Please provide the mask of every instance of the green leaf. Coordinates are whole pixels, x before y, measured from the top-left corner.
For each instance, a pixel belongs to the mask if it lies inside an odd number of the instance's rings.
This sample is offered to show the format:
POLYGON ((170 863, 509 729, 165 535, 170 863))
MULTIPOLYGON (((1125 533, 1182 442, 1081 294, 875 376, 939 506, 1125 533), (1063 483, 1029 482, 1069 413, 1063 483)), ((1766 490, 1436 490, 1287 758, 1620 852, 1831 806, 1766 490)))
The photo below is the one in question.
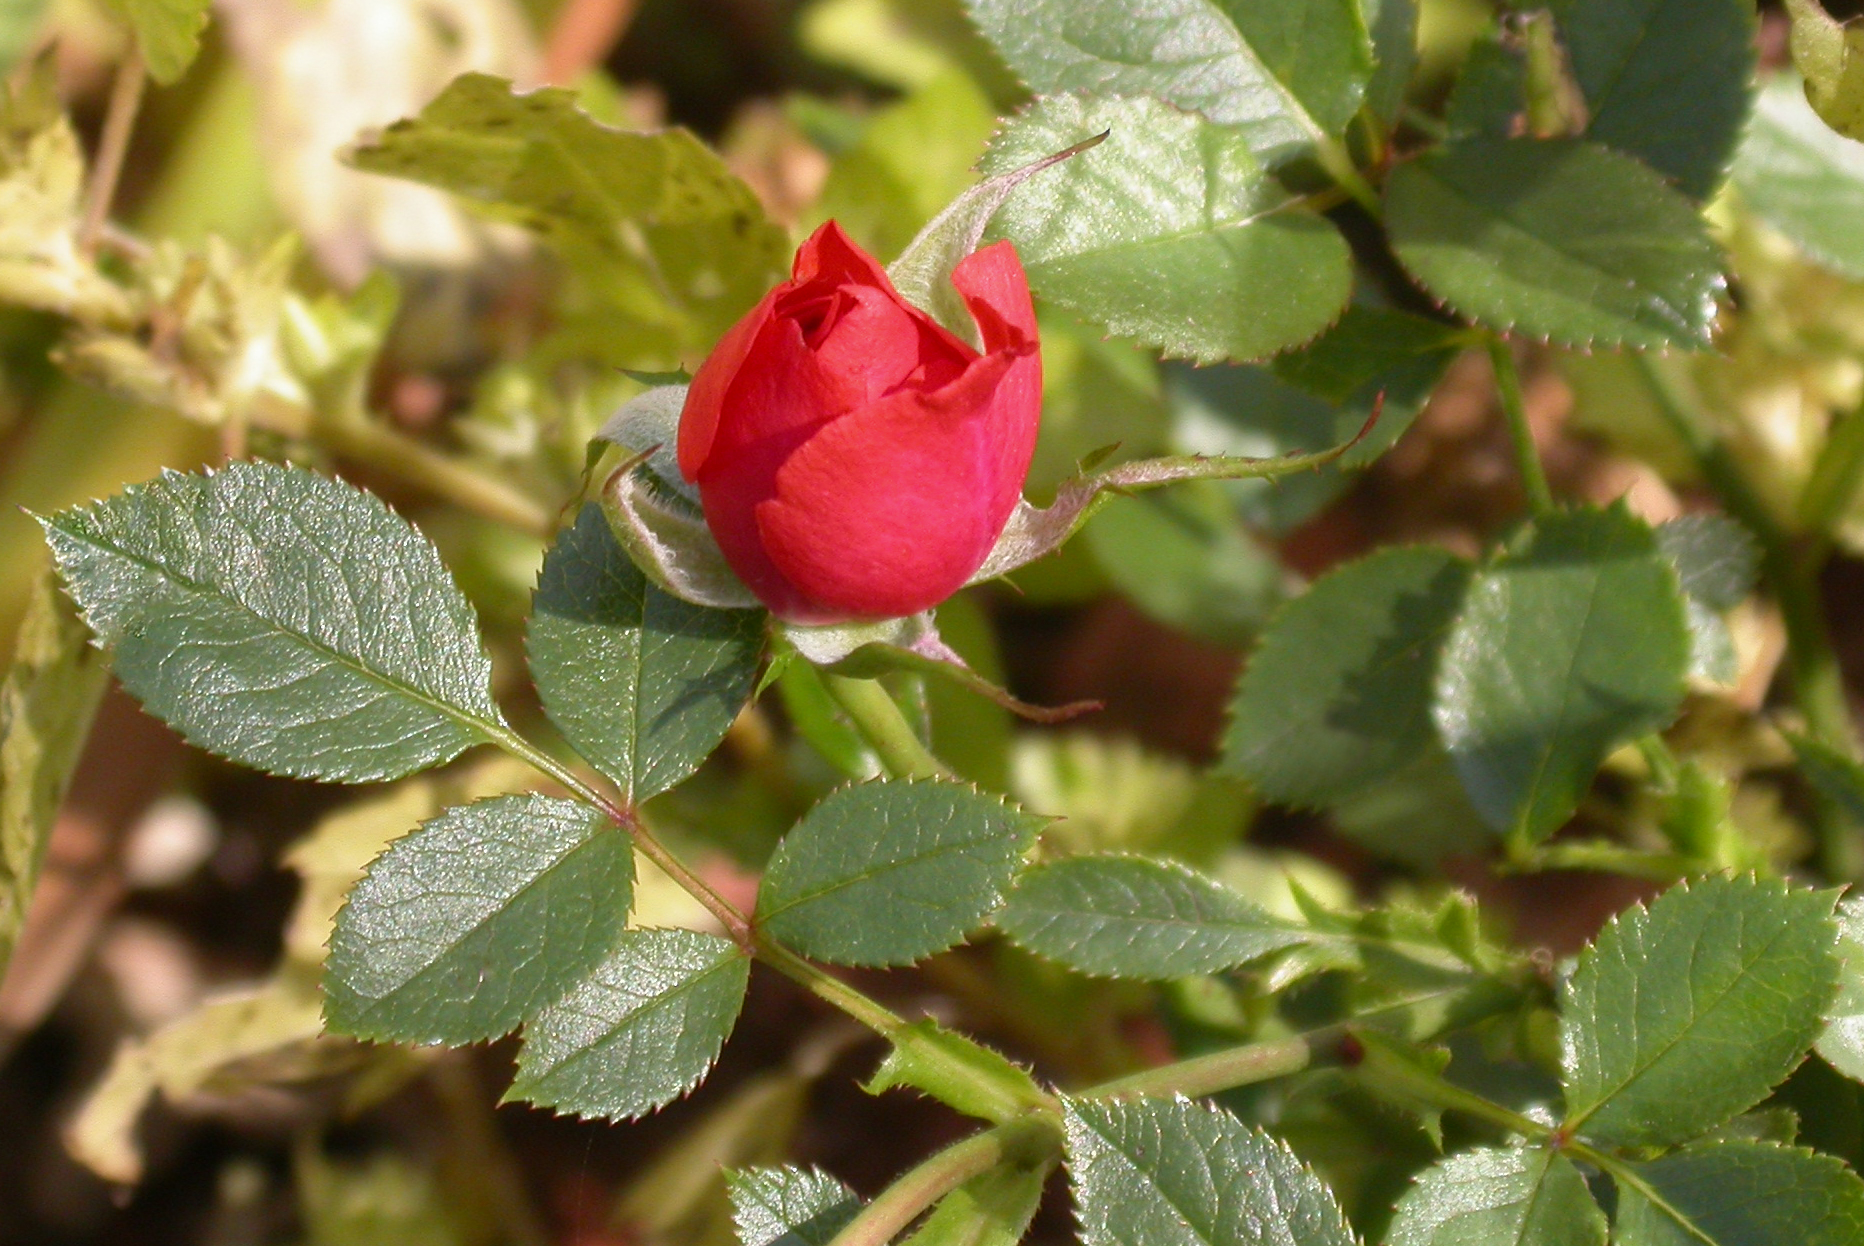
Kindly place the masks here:
POLYGON ((371 866, 339 914, 326 965, 326 1015, 331 1028, 360 1037, 408 1042, 461 1044, 500 1037, 557 997, 604 959, 625 927, 633 887, 633 855, 627 838, 600 813, 580 803, 524 793, 450 809, 390 846, 371 866))
POLYGON ((1784 234, 1816 262, 1854 280, 1864 279, 1864 145, 1835 133, 1811 110, 1798 75, 1783 72, 1774 76, 1757 95, 1752 118, 1734 160, 1731 178, 1743 201, 1767 223, 1784 234))
POLYGON ((1244 529, 1215 482, 1188 482, 1176 488, 1114 499, 1098 511, 1083 537, 1104 575, 1135 604, 1156 619, 1218 645, 1239 648, 1246 644, 1285 595, 1286 574, 1272 552, 1244 529))
POLYGON ((1222 971, 1308 940, 1306 931, 1274 916, 1227 887, 1178 863, 1133 856, 1077 856, 1026 870, 993 923, 1021 947, 1090 975, 1156 980, 1222 971))
POLYGON ((681 128, 636 134, 604 127, 579 109, 572 91, 547 87, 519 96, 501 79, 474 72, 455 79, 416 119, 397 122, 350 157, 357 168, 434 185, 474 201, 495 216, 525 225, 552 242, 581 276, 601 283, 609 301, 635 319, 664 326, 680 348, 706 350, 781 276, 790 248, 783 230, 766 219, 754 194, 701 142, 681 128))
POLYGON ((35 887, 53 824, 89 733, 91 720, 107 683, 108 665, 103 653, 90 644, 90 634, 48 570, 39 579, 20 624, 12 661, 0 686, 0 974, 3 978, 35 887))
POLYGON ((1065 1105, 1067 1155, 1084 1246, 1285 1246, 1356 1246, 1356 1239, 1331 1193, 1284 1144, 1219 1108, 1179 1099, 1112 1103, 1072 1100, 1065 1105))
POLYGON ((1854 822, 1864 826, 1864 765, 1840 749, 1809 736, 1790 732, 1785 735, 1793 749, 1801 771, 1821 795, 1836 805, 1854 822))
POLYGON ((1445 104, 1444 123, 1450 139, 1478 137, 1506 138, 1514 135, 1525 107, 1526 89, 1526 58, 1515 40, 1505 38, 1499 30, 1490 27, 1473 41, 1445 104))
POLYGON ((819 1169, 785 1167, 726 1172, 726 1181, 738 1237, 742 1246, 825 1246, 860 1209, 860 1199, 844 1183, 819 1169))
POLYGON ((1104 97, 1152 95, 1238 130, 1249 148, 1268 160, 1309 146, 1324 136, 1339 134, 1360 106, 1372 68, 1371 41, 1357 0, 986 0, 968 0, 973 16, 1015 71, 1039 94, 1083 91, 1104 97))
POLYGON ((991 224, 991 233, 1014 241, 1034 288, 1047 299, 1119 334, 1176 356, 1204 361, 1262 358, 1315 336, 1336 318, 1350 291, 1350 268, 1347 244, 1330 222, 1294 203, 1251 153, 1245 133, 1151 99, 1061 96, 1038 100, 994 139, 981 167, 987 173, 1005 172, 1107 130, 1108 140, 1032 178, 1012 195, 991 224))
POLYGON ((1636 160, 1592 143, 1574 140, 1472 138, 1455 142, 1397 167, 1386 188, 1386 224, 1393 247, 1406 268, 1438 299, 1459 314, 1498 331, 1515 332, 1575 347, 1707 348, 1721 282, 1720 257, 1694 205, 1636 160))
POLYGON ((1751 80, 1756 65, 1756 14, 1751 0, 1549 0, 1572 71, 1588 108, 1587 138, 1638 157, 1695 200, 1706 199, 1721 180, 1748 112, 1751 80))
POLYGON ((965 1114, 999 1123, 1052 1105, 1030 1074, 997 1052, 927 1019, 895 1029, 888 1037, 892 1050, 862 1089, 875 1096, 895 1087, 910 1086, 965 1114))
POLYGON ((1864 896, 1853 895, 1840 906, 1837 915, 1839 935, 1837 950, 1840 967, 1838 994, 1827 1014, 1825 1028, 1815 1044, 1819 1055, 1840 1072, 1858 1081, 1864 1081, 1864 896))
POLYGON ((1040 1204, 1049 1168, 1004 1164, 976 1176, 940 1200, 918 1230, 906 1242, 906 1246, 1015 1246, 1023 1237, 1040 1204))
POLYGON ((589 1117, 632 1119, 657 1109, 692 1089, 711 1067, 736 1020, 748 982, 750 959, 729 940, 687 930, 641 929, 624 932, 607 959, 562 998, 527 1020, 516 1075, 506 1097, 589 1117))
POLYGON ((439 763, 506 730, 490 692, 491 664, 482 649, 472 611, 429 542, 379 500, 353 487, 304 470, 240 461, 209 475, 164 474, 115 497, 41 520, 65 581, 101 642, 112 649, 115 675, 151 711, 197 745, 249 766, 287 775, 351 782, 400 777, 439 763))
POLYGON ((1315 451, 1354 441, 1341 458, 1314 471, 1273 481, 1229 481, 1220 486, 1248 522, 1279 534, 1305 522, 1345 489, 1353 472, 1382 456, 1408 428, 1456 352, 1453 327, 1402 312, 1351 305, 1336 324, 1307 346, 1280 355, 1269 366, 1193 367, 1167 364, 1165 374, 1172 403, 1174 448, 1191 453, 1264 457, 1315 451), (1356 440, 1377 405, 1380 417, 1363 439, 1356 440))
POLYGON ((1654 529, 1659 549, 1676 570, 1684 595, 1691 642, 1690 675, 1720 684, 1732 684, 1739 673, 1732 637, 1722 616, 1746 598, 1753 589, 1759 566, 1759 545, 1745 527, 1727 516, 1704 512, 1668 521, 1654 529))
POLYGON ((1839 1246, 1853 1246, 1864 1238, 1864 1184, 1840 1159, 1798 1148, 1755 1142, 1727 1142, 1688 1149, 1634 1169, 1636 1182, 1618 1181, 1617 1246, 1839 1246))
POLYGON ((1366 89, 1364 104, 1371 114, 1390 126, 1399 114, 1418 56, 1419 12, 1418 0, 1360 0, 1373 48, 1374 70, 1366 89))
POLYGON ((876 966, 908 964, 954 946, 999 904, 1041 822, 968 786, 946 781, 885 781, 842 788, 821 801, 781 842, 763 878, 755 916, 761 930, 803 955, 839 964, 876 966))
POLYGON ((1609 1227, 1578 1169, 1565 1156, 1543 1148, 1480 1148, 1447 1156, 1422 1173, 1398 1204, 1385 1246, 1605 1246, 1609 1227))
POLYGON ((209 18, 210 0, 116 0, 131 26, 150 77, 158 84, 167 85, 179 80, 196 57, 209 18))
POLYGON ((1330 572, 1284 609, 1269 626, 1238 687, 1225 740, 1224 768, 1244 776, 1268 799, 1295 806, 1319 806, 1366 791, 1404 770, 1431 748, 1430 697, 1438 650, 1453 624, 1470 579, 1470 565, 1439 547, 1386 549, 1330 572))
POLYGON ((1749 878, 1711 877, 1672 889, 1645 909, 1640 906, 1614 919, 1584 953, 1564 992, 1561 1023, 1567 1106, 1566 1130, 1606 1146, 1660 1146, 1686 1141, 1756 1104, 1799 1063, 1819 1033, 1821 1018, 1837 986, 1832 893, 1807 891, 1749 878))
POLYGON ((1649 527, 1617 505, 1608 511, 1578 510, 1545 517, 1523 533, 1505 552, 1477 572, 1439 659, 1433 718, 1475 808, 1519 845, 1542 841, 1568 819, 1612 747, 1668 724, 1682 698, 1690 646, 1682 597, 1649 527))
POLYGON ((1836 132, 1852 139, 1864 139, 1864 29, 1839 23, 1824 11, 1819 0, 1784 0, 1791 22, 1790 51, 1794 63, 1804 78, 1804 94, 1819 117, 1836 132))
POLYGON ((547 714, 574 749, 620 786, 629 802, 644 801, 683 780, 712 752, 750 696, 763 648, 763 612, 716 610, 689 604, 648 583, 616 542, 599 505, 585 505, 573 527, 562 532, 545 560, 528 635, 528 658, 547 714))

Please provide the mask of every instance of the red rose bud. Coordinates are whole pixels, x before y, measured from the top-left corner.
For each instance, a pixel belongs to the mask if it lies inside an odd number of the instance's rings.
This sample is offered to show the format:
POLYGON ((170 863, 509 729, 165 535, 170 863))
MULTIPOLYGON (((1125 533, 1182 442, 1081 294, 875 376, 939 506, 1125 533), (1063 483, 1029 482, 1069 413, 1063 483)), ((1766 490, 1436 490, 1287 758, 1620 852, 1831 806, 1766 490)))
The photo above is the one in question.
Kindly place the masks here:
POLYGON ((1003 241, 969 255, 950 279, 979 328, 981 354, 898 294, 882 268, 830 221, 802 245, 791 276, 727 333, 693 378, 681 416, 677 446, 680 470, 699 490, 707 523, 734 572, 778 617, 809 624, 911 615, 937 604, 963 586, 984 561, 1017 503, 1031 462, 1039 419, 1041 377, 1035 316, 1023 269, 1012 245, 1003 241))

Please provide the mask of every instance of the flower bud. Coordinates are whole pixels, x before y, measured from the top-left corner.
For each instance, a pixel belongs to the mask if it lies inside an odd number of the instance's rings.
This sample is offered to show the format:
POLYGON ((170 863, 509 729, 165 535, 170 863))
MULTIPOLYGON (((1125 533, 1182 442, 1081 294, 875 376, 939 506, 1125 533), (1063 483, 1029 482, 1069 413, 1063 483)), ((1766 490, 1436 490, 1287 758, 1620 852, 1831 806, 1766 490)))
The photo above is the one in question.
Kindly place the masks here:
POLYGON ((1018 502, 1033 453, 1040 413, 1041 375, 1034 311, 1021 263, 1008 241, 983 248, 959 262, 950 279, 977 326, 981 354, 899 295, 881 267, 829 221, 801 246, 791 275, 730 330, 695 375, 681 415, 677 449, 680 472, 698 488, 707 524, 733 570, 778 617, 808 624, 903 616, 929 609, 959 589, 982 564, 1018 502))

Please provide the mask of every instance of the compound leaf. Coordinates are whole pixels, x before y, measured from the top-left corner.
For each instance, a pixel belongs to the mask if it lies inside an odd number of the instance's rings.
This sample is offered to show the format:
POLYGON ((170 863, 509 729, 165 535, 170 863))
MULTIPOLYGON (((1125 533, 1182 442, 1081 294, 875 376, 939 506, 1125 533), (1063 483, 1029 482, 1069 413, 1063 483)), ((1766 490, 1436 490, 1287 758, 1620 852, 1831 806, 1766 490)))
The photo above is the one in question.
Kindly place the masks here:
POLYGON ((353 782, 401 777, 444 761, 503 730, 473 613, 429 542, 373 495, 306 470, 242 461, 208 475, 169 473, 105 500, 41 520, 66 583, 101 642, 114 650, 114 670, 125 687, 193 743, 246 765, 287 775, 353 782))
POLYGON ((1563 994, 1562 1039, 1568 1130, 1607 1146, 1662 1146, 1691 1139, 1753 1105, 1796 1066, 1815 1040, 1838 981, 1832 895, 1749 878, 1712 877, 1674 888, 1646 908, 1637 907, 1614 919, 1584 953, 1563 994))
POLYGON ((1106 130, 1108 140, 1032 178, 1013 193, 992 222, 991 234, 1014 241, 1034 288, 1046 298, 1110 329, 1175 356, 1205 361, 1261 358, 1314 337, 1338 316, 1350 290, 1349 251, 1333 224, 1294 203, 1251 153, 1245 134, 1153 99, 1062 96, 1040 99, 994 139, 981 167, 986 174, 1009 172, 1106 130))
POLYGON ((764 876, 755 913, 760 928, 801 954, 839 964, 876 966, 907 964, 953 946, 999 904, 1041 821, 961 783, 937 781, 878 781, 840 789, 818 803, 781 842, 764 876))
POLYGON ((1864 1183, 1838 1158, 1794 1147, 1751 1141, 1732 1141, 1691 1148, 1635 1168, 1636 1182, 1619 1181, 1615 1242, 1622 1246, 1803 1246, 1851 1246, 1864 1238, 1864 1183))
POLYGON ((360 1037, 420 1043, 466 1043, 499 1037, 552 1001, 603 960, 624 929, 633 888, 633 855, 628 839, 600 813, 578 802, 527 794, 493 798, 448 810, 390 846, 370 867, 338 916, 326 966, 326 1016, 332 1028, 360 1037))
POLYGON ((526 1022, 516 1076, 506 1096, 588 1117, 631 1119, 653 1111, 692 1089, 709 1070, 735 1023, 748 982, 750 960, 733 942, 708 934, 676 929, 627 930, 614 945, 612 953, 569 992, 526 1022))
POLYGON ((1477 571, 1439 659, 1433 718, 1473 804, 1491 824, 1519 843, 1538 843, 1571 815, 1605 756, 1615 745, 1667 724, 1681 702, 1690 646, 1682 595, 1649 527, 1620 507, 1602 511, 1578 510, 1542 518, 1491 564, 1477 571))
POLYGON ((1037 93, 1088 92, 1103 96, 1153 96, 1237 129, 1249 147, 1267 160, 1308 147, 1324 135, 1338 135, 1359 107, 1373 68, 1371 41, 1357 0, 1015 0, 968 0, 974 18, 1014 68, 1037 93))
POLYGON ((1637 160, 1586 141, 1473 137, 1451 143, 1397 167, 1386 186, 1386 224, 1401 262, 1434 296, 1460 315, 1502 332, 1516 332, 1578 348, 1707 348, 1721 282, 1719 255, 1694 205, 1637 160))
POLYGON ((1570 1160, 1549 1148, 1481 1148, 1446 1156, 1424 1171, 1398 1204, 1385 1246, 1596 1246, 1605 1246, 1609 1227, 1584 1178, 1570 1160))
POLYGON ((1023 948, 1085 973, 1103 976, 1159 980, 1228 969, 1307 940, 1305 931, 1277 918, 1223 885, 1175 862, 1128 856, 1082 856, 1037 866, 1025 872, 993 921, 996 926, 1023 948))
POLYGON ((1286 804, 1309 807, 1348 797, 1392 777, 1431 748, 1430 701, 1438 650, 1455 619, 1470 577, 1470 564, 1439 547, 1387 549, 1329 572, 1275 616, 1239 683, 1225 740, 1224 767, 1246 777, 1265 797, 1286 804))
POLYGON ((585 505, 573 527, 563 532, 545 559, 529 630, 527 654, 547 714, 573 747, 638 802, 662 792, 689 775, 717 745, 751 693, 762 648, 762 611, 710 609, 685 602, 649 583, 616 541, 599 505, 585 505))
POLYGON ((783 1167, 727 1171, 725 1177, 735 1227, 741 1246, 824 1246, 861 1208, 859 1197, 840 1180, 817 1168, 783 1167))
POLYGON ((1069 1101, 1065 1106, 1066 1149, 1085 1246, 1272 1246, 1356 1246, 1356 1239, 1331 1193, 1283 1142, 1246 1125, 1223 1109, 1180 1099, 1125 1102, 1069 1101))
POLYGON ((1551 0, 1550 7, 1589 115, 1585 137, 1638 157, 1695 200, 1707 199, 1727 167, 1749 107, 1750 82, 1756 63, 1754 6, 1746 0, 1551 0))

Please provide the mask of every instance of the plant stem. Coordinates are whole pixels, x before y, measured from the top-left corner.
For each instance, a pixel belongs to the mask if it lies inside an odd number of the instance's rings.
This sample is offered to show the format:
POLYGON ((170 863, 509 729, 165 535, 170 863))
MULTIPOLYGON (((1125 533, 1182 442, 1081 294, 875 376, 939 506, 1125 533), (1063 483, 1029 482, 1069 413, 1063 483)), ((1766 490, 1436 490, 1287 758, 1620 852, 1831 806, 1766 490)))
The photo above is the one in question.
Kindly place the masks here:
POLYGON ((1021 1162, 1040 1166, 1060 1153, 1062 1139, 1054 1122, 1035 1116, 1008 1122, 966 1138, 931 1156, 890 1185, 831 1240, 829 1246, 884 1246, 921 1214, 961 1184, 1005 1162, 1021 1162))
POLYGON ((1123 1099, 1180 1095, 1196 1097, 1296 1073, 1310 1066, 1317 1056, 1335 1047, 1338 1031, 1326 1030, 1291 1038, 1239 1046, 1145 1070, 1092 1086, 1080 1092, 1077 1097, 1091 1099, 1123 1099))
POLYGON ((337 455, 359 462, 487 518, 542 538, 548 538, 557 527, 553 514, 516 488, 457 459, 437 451, 373 419, 358 416, 333 419, 318 425, 319 438, 337 455))
POLYGON ((1518 373, 1509 344, 1498 336, 1490 335, 1486 343, 1521 482, 1534 515, 1539 518, 1554 511, 1555 503, 1527 417, 1518 373))
POLYGON ((1483 1119, 1507 1131, 1531 1138, 1547 1138, 1554 1133, 1550 1127, 1451 1083, 1442 1077, 1389 1053, 1380 1042, 1366 1041, 1364 1059, 1357 1067, 1358 1076, 1373 1089, 1393 1098, 1417 1101, 1438 1109, 1457 1111, 1483 1119))
POLYGON ((771 967, 882 1037, 889 1038, 907 1024, 904 1019, 850 985, 812 964, 759 931, 752 935, 757 956, 771 967))
POLYGON ((1800 526, 1822 545, 1857 495, 1860 479, 1864 474, 1864 406, 1834 420, 1826 442, 1798 499, 1800 526))
POLYGON ((754 949, 749 918, 718 893, 660 841, 642 821, 637 810, 582 779, 571 769, 506 726, 487 731, 491 741, 570 791, 580 799, 598 809, 628 834, 638 849, 700 903, 718 920, 727 934, 748 953, 754 949))
POLYGON ((1331 137, 1322 135, 1316 137, 1315 150, 1318 161, 1327 174, 1361 206, 1375 221, 1381 219, 1382 209, 1378 195, 1360 173, 1343 145, 1331 137))
POLYGON ((896 702, 877 680, 847 677, 824 671, 823 682, 832 697, 848 716, 862 736, 875 751, 890 775, 901 778, 950 778, 953 774, 919 739, 896 702))
POLYGON ((129 50, 117 67, 96 154, 85 190, 77 236, 80 249, 87 256, 95 253, 109 215, 143 93, 146 77, 144 60, 139 46, 132 40, 129 50))

